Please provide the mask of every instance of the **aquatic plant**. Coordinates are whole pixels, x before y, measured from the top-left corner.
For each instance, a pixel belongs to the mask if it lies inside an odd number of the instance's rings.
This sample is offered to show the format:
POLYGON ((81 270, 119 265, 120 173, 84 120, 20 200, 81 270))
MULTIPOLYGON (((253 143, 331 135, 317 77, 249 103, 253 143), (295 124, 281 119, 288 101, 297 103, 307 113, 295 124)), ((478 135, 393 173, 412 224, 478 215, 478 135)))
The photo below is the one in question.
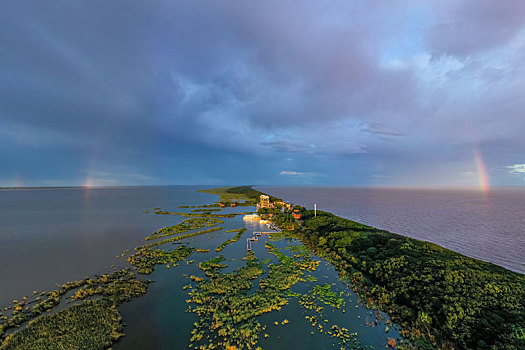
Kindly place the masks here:
POLYGON ((142 250, 149 249, 156 246, 163 245, 169 243, 178 241, 183 239, 192 237, 204 234, 213 232, 218 231, 224 229, 221 227, 212 227, 212 228, 195 232, 182 235, 174 237, 160 241, 151 243, 140 247, 135 248, 135 250, 142 250))
POLYGON ((54 314, 44 316, 30 322, 27 327, 6 337, 0 348, 2 350, 20 349, 29 350, 54 349, 105 349, 122 336, 123 325, 121 317, 116 308, 106 301, 102 300, 90 301, 78 305, 74 305, 67 309, 54 314))
POLYGON ((177 207, 179 208, 210 208, 217 207, 221 206, 217 203, 215 203, 213 204, 195 205, 183 205, 177 207))
POLYGON ((221 209, 207 209, 203 208, 205 209, 195 209, 190 211, 193 212, 200 212, 209 213, 223 210, 221 209))
POLYGON ((335 292, 331 290, 331 285, 326 283, 322 285, 315 285, 310 292, 311 296, 319 300, 321 303, 337 308, 344 306, 344 298, 343 298, 335 292))
POLYGON ((241 228, 243 229, 231 230, 225 232, 227 233, 236 232, 236 235, 232 238, 225 241, 214 250, 217 252, 218 252, 224 249, 228 244, 233 243, 238 241, 244 232, 246 232, 247 229, 245 228, 241 228))
MULTIPOLYGON (((62 285, 60 289, 41 293, 48 298, 37 303, 31 308, 26 309, 23 313, 14 315, 5 322, 0 325, 0 340, 4 331, 10 328, 18 327, 30 320, 34 319, 46 311, 50 311, 61 302, 62 296, 71 290, 77 289, 71 299, 75 301, 96 296, 101 297, 105 308, 114 308, 118 305, 146 292, 148 282, 137 280, 135 274, 128 269, 122 269, 110 274, 104 274, 95 278, 86 278, 80 281, 68 282, 62 285)), ((100 321, 92 319, 96 316, 84 311, 79 314, 75 308, 71 313, 64 312, 71 309, 71 307, 54 315, 47 315, 30 322, 24 329, 6 337, 0 349, 40 349, 61 348, 68 348, 73 341, 80 345, 83 340, 87 344, 91 343, 91 338, 96 339, 104 337, 103 332, 99 334, 93 334, 90 338, 85 336, 82 326, 78 329, 73 328, 72 333, 63 339, 53 339, 58 342, 56 346, 52 346, 51 337, 58 337, 64 329, 68 329, 69 325, 61 322, 75 322, 75 318, 82 316, 82 322, 89 324, 100 321), (44 344, 48 344, 44 347, 37 347, 44 344), (26 344, 35 344, 29 347, 26 344)), ((76 348, 100 348, 98 347, 88 347, 77 345, 76 348)), ((110 344, 109 340, 101 344, 110 344)), ((119 318, 118 312, 114 311, 119 318)))
POLYGON ((206 226, 213 226, 224 223, 224 221, 212 218, 190 218, 174 226, 170 226, 162 228, 151 234, 145 238, 146 241, 151 240, 162 238, 164 237, 181 233, 196 229, 199 229, 206 226))
POLYGON ((79 288, 72 297, 73 300, 79 300, 88 298, 97 295, 103 296, 105 300, 116 306, 124 302, 130 301, 133 297, 137 297, 146 293, 148 282, 142 281, 137 279, 134 273, 127 269, 123 269, 115 272, 110 275, 104 274, 96 279, 88 279, 83 287, 79 288))
POLYGON ((135 266, 140 274, 150 274, 154 269, 156 264, 165 264, 169 263, 175 266, 180 261, 185 259, 193 253, 194 248, 185 246, 180 246, 175 249, 170 251, 161 249, 154 250, 148 249, 141 249, 136 253, 128 257, 128 262, 135 266))
MULTIPOLYGON (((199 316, 199 320, 195 325, 191 339, 193 345, 201 348, 228 347, 246 348, 250 349, 256 346, 259 336, 263 328, 256 318, 261 315, 270 312, 279 310, 289 302, 288 288, 303 280, 303 272, 316 265, 315 260, 313 264, 309 254, 305 252, 299 253, 292 257, 287 256, 274 246, 269 243, 268 250, 278 258, 279 263, 268 265, 269 271, 267 277, 261 277, 258 286, 255 290, 253 281, 264 273, 261 262, 250 251, 245 259, 245 265, 239 268, 233 273, 221 273, 220 270, 227 266, 221 263, 225 260, 223 255, 200 263, 200 267, 208 278, 198 280, 198 285, 189 294, 190 310, 199 316)), ((280 323, 283 325, 289 322, 285 319, 280 323)), ((194 276, 192 281, 197 281, 194 276)))
POLYGON ((153 213, 160 215, 176 215, 186 217, 198 217, 219 218, 232 218, 236 216, 237 215, 239 215, 235 213, 223 214, 201 213, 188 213, 172 212, 160 211, 156 211, 153 213))

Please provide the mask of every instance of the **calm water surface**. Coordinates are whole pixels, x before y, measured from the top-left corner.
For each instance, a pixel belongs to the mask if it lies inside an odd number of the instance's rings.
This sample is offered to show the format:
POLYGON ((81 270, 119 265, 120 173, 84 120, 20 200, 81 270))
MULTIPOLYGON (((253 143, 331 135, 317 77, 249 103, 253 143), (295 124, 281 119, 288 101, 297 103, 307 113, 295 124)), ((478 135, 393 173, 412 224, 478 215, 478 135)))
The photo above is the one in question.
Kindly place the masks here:
POLYGON ((317 209, 331 212, 337 215, 379 228, 414 238, 432 242, 469 256, 494 263, 514 271, 525 273, 525 188, 493 188, 486 192, 475 189, 425 189, 306 187, 259 187, 258 189, 284 199, 313 209, 313 204, 317 203, 317 209))
POLYGON ((123 263, 115 257, 124 250, 136 247, 143 238, 154 230, 168 225, 173 219, 163 215, 146 214, 142 212, 157 207, 173 209, 180 205, 191 203, 209 203, 209 196, 195 191, 200 187, 182 186, 169 186, 165 187, 134 187, 124 188, 0 190, 0 305, 4 305, 15 299, 31 294, 33 290, 47 290, 54 289, 56 283, 62 283, 105 271, 107 265, 123 263))

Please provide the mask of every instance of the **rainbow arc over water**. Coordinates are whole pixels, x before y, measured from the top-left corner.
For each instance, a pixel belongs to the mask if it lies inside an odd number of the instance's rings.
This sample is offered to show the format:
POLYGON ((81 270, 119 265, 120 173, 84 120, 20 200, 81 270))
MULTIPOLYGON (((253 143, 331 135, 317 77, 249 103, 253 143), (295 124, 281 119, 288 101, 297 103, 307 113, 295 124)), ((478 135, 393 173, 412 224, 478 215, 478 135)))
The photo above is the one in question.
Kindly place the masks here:
POLYGON ((484 192, 488 191, 490 184, 488 175, 485 164, 480 151, 477 147, 474 152, 474 155, 476 163, 478 178, 480 189, 484 192))

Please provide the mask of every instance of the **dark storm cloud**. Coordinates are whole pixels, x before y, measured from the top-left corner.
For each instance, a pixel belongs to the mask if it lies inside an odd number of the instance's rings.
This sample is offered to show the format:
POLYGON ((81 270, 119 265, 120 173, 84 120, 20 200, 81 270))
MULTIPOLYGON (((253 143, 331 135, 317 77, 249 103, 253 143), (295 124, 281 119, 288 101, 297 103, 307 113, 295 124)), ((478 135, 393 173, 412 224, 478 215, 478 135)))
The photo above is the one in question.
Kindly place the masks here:
POLYGON ((520 0, 503 0, 499 1, 485 0, 473 0, 463 1, 445 0, 437 3, 435 7, 436 22, 428 32, 428 43, 431 49, 437 54, 449 54, 461 56, 466 56, 505 45, 521 31, 525 22, 525 3, 520 0))
POLYGON ((299 182, 302 174, 320 174, 302 180, 319 183, 372 184, 410 183, 415 176, 424 183, 475 184, 473 150, 481 150, 494 174, 507 171, 505 167, 523 163, 523 107, 525 46, 524 28, 525 10, 522 1, 340 1, 318 2, 269 1, 259 2, 231 1, 116 1, 9 1, 4 4, 0 30, 0 155, 4 163, 0 180, 3 184, 80 183, 89 177, 94 184, 157 183, 299 182), (295 172, 297 176, 278 176, 283 172, 295 172))
POLYGON ((361 131, 378 134, 380 135, 397 136, 403 136, 404 134, 398 131, 389 128, 379 123, 370 123, 366 124, 362 124, 361 131))

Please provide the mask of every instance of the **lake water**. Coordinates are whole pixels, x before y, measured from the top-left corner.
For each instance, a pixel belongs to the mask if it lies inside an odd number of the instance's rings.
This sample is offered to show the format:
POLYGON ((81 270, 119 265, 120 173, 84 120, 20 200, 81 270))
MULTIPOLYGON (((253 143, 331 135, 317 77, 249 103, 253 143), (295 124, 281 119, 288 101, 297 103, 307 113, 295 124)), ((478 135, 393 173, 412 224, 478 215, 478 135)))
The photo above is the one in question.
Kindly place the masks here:
MULTIPOLYGON (((111 271, 111 265, 128 266, 124 259, 115 258, 123 251, 141 245, 145 236, 161 227, 174 225, 185 219, 180 216, 152 214, 154 207, 169 211, 187 211, 191 209, 178 209, 179 205, 207 204, 217 200, 216 196, 196 192, 199 186, 169 186, 165 187, 139 187, 119 188, 0 190, 0 306, 9 305, 11 300, 31 295, 33 290, 50 290, 55 288, 55 284, 111 271)), ((261 230, 258 224, 246 224, 240 216, 224 219, 223 230, 191 238, 181 241, 197 248, 210 248, 210 253, 194 253, 190 259, 197 259, 195 264, 182 263, 176 267, 159 266, 147 278, 153 280, 146 295, 118 307, 127 326, 123 329, 126 334, 113 348, 118 349, 158 349, 187 348, 196 315, 187 312, 188 291, 182 287, 192 282, 184 274, 203 275, 197 263, 218 255, 214 250, 219 244, 235 235, 223 231, 243 227, 249 229, 240 240, 227 246, 221 253, 227 257, 227 273, 244 264, 242 259, 246 254, 246 239, 252 232, 261 230)), ((322 260, 317 270, 311 273, 321 283, 330 283, 333 290, 344 295, 346 312, 326 307, 322 316, 327 319, 326 327, 336 324, 358 334, 357 340, 362 344, 384 349, 388 337, 399 338, 399 331, 389 322, 386 315, 368 310, 338 277, 334 267, 322 260), (384 332, 388 325, 389 333, 384 332)), ((268 339, 261 336, 259 345, 266 349, 298 348, 305 349, 330 348, 337 344, 337 340, 317 331, 305 318, 313 311, 304 309, 293 296, 280 312, 271 312, 260 317, 259 321, 267 327, 268 339), (290 320, 288 325, 275 326, 274 321, 290 320)), ((254 242, 253 249, 259 259, 275 259, 264 246, 267 235, 258 242, 254 242)), ((293 287, 291 291, 304 293, 313 287, 314 282, 301 282, 293 287)), ((300 243, 292 240, 284 239, 274 244, 283 249, 300 243)), ((224 208, 223 212, 245 212, 253 207, 224 208)))
POLYGON ((145 215, 143 211, 151 211, 155 207, 174 209, 179 205, 190 203, 208 203, 210 196, 196 191, 200 187, 182 186, 168 186, 166 187, 140 187, 118 188, 0 190, 0 305, 4 305, 17 298, 31 294, 33 290, 47 290, 54 289, 56 283, 62 283, 105 271, 106 266, 122 262, 114 257, 126 249, 132 249, 148 234, 173 222, 173 218, 162 215, 145 215))
POLYGON ((470 188, 448 189, 367 188, 331 187, 256 187, 260 190, 312 209, 315 202, 319 209, 375 227, 418 239, 435 243, 468 256, 491 262, 517 272, 525 273, 525 188, 516 187, 510 188, 493 188, 486 192, 470 188))

